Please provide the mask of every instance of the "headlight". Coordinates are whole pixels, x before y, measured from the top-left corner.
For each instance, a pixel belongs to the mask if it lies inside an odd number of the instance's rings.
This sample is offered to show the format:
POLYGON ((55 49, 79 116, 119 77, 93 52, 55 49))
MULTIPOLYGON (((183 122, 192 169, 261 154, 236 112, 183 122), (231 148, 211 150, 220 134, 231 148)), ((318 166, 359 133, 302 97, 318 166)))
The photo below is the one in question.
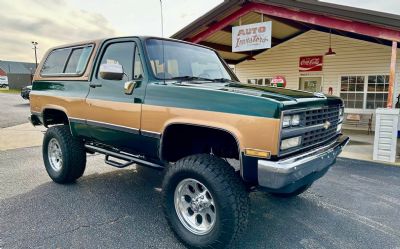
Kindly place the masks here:
POLYGON ((288 139, 282 140, 281 145, 281 150, 285 150, 293 147, 299 146, 301 142, 301 136, 299 136, 297 137, 290 138, 288 139))
POLYGON ((292 126, 296 126, 300 124, 300 115, 293 115, 291 119, 291 124, 292 126))
POLYGON ((283 116, 282 126, 285 127, 287 127, 291 125, 291 116, 283 116))
POLYGON ((286 127, 293 126, 297 126, 299 125, 301 120, 301 116, 298 114, 294 115, 289 115, 283 116, 282 126, 285 128, 286 127))

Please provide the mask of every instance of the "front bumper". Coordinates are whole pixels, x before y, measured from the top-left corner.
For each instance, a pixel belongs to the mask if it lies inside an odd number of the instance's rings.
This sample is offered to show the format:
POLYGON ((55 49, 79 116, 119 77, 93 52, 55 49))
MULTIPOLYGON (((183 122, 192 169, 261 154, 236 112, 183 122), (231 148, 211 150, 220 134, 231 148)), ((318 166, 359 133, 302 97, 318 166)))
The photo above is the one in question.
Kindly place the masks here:
POLYGON ((337 140, 330 144, 319 148, 315 150, 278 161, 258 160, 257 171, 258 169, 258 184, 269 191, 274 192, 291 192, 304 185, 311 183, 324 175, 331 165, 335 164, 337 156, 341 153, 343 148, 349 141, 349 137, 341 135, 337 140))

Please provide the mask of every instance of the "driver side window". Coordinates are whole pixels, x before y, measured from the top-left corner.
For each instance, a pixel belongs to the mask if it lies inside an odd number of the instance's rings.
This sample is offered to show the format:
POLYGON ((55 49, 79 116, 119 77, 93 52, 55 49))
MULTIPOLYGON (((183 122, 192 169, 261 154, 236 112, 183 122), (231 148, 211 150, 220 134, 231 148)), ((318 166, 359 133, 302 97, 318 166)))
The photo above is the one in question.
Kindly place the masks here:
MULTIPOLYGON (((122 66, 124 71, 126 75, 121 81, 131 80, 133 75, 133 57, 135 49, 135 42, 120 42, 118 43, 113 43, 107 46, 102 58, 100 65, 105 64, 118 64, 122 66)), ((98 76, 99 80, 101 78, 99 74, 98 76)))

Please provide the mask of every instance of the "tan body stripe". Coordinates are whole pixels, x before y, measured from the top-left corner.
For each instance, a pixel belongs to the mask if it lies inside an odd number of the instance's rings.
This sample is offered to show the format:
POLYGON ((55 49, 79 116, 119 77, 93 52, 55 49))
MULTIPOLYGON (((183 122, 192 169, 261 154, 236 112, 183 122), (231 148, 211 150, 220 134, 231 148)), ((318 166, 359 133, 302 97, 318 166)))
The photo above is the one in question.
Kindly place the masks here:
POLYGON ((142 122, 141 129, 155 132, 162 133, 168 125, 176 123, 185 123, 218 128, 228 131, 234 135, 240 144, 240 149, 250 148, 269 151, 274 155, 276 155, 278 151, 278 141, 280 129, 280 120, 276 119, 259 117, 235 114, 209 111, 160 106, 146 105, 142 105, 142 122))

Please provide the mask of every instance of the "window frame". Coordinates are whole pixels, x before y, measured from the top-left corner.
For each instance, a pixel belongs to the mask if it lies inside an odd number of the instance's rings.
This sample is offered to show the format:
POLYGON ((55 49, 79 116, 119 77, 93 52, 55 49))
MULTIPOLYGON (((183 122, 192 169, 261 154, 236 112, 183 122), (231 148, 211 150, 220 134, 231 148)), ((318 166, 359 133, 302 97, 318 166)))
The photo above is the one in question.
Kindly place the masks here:
POLYGON ((218 58, 220 61, 223 67, 227 72, 231 78, 231 79, 235 81, 240 82, 240 81, 235 73, 231 70, 229 66, 226 62, 219 54, 216 50, 199 44, 195 44, 188 42, 180 40, 176 40, 172 39, 155 37, 149 37, 142 40, 142 44, 144 52, 146 67, 148 67, 148 71, 147 73, 151 75, 151 77, 157 80, 166 81, 170 79, 166 79, 158 78, 155 74, 155 73, 152 69, 152 65, 149 56, 148 48, 146 44, 147 40, 158 40, 163 41, 161 40, 172 42, 183 43, 183 44, 195 46, 207 49, 215 53, 218 58))
MULTIPOLYGON (((341 93, 359 93, 363 93, 363 103, 362 108, 349 108, 345 106, 346 113, 352 113, 369 114, 375 112, 376 109, 368 109, 366 108, 367 102, 367 94, 370 93, 383 93, 381 92, 369 92, 368 89, 368 77, 371 76, 376 76, 383 75, 385 76, 390 74, 388 72, 384 73, 380 72, 382 73, 366 73, 368 74, 362 73, 352 73, 340 74, 338 77, 339 91, 339 95, 338 95, 340 98, 341 93), (352 76, 360 76, 364 77, 364 90, 361 92, 360 91, 350 92, 346 91, 342 92, 341 89, 341 78, 344 77, 349 77, 352 76)), ((394 86, 395 88, 396 90, 396 86, 394 86)))
POLYGON ((47 77, 82 77, 85 73, 88 67, 89 62, 95 49, 95 43, 90 43, 86 44, 82 44, 75 46, 56 48, 52 50, 47 55, 46 59, 41 67, 40 72, 40 77, 46 78, 47 77), (69 49, 70 51, 68 55, 65 63, 63 67, 63 71, 65 71, 71 56, 74 49, 85 48, 87 47, 91 47, 91 50, 87 58, 84 69, 81 73, 63 73, 65 72, 59 73, 43 74, 43 70, 45 66, 47 61, 53 52, 56 51, 69 49))
MULTIPOLYGON (((103 44, 103 46, 100 51, 100 53, 97 59, 95 67, 95 70, 93 70, 93 77, 97 80, 105 80, 100 77, 99 76, 99 72, 102 60, 104 56, 107 51, 108 47, 114 44, 123 43, 133 43, 134 45, 132 60, 132 79, 129 79, 129 76, 128 79, 129 80, 133 80, 134 74, 134 69, 135 57, 136 49, 138 49, 138 44, 135 40, 131 39, 127 39, 129 40, 111 40, 108 42, 103 44)), ((143 60, 142 62, 142 69, 143 67, 143 60)), ((125 71, 124 74, 126 74, 125 71)))

